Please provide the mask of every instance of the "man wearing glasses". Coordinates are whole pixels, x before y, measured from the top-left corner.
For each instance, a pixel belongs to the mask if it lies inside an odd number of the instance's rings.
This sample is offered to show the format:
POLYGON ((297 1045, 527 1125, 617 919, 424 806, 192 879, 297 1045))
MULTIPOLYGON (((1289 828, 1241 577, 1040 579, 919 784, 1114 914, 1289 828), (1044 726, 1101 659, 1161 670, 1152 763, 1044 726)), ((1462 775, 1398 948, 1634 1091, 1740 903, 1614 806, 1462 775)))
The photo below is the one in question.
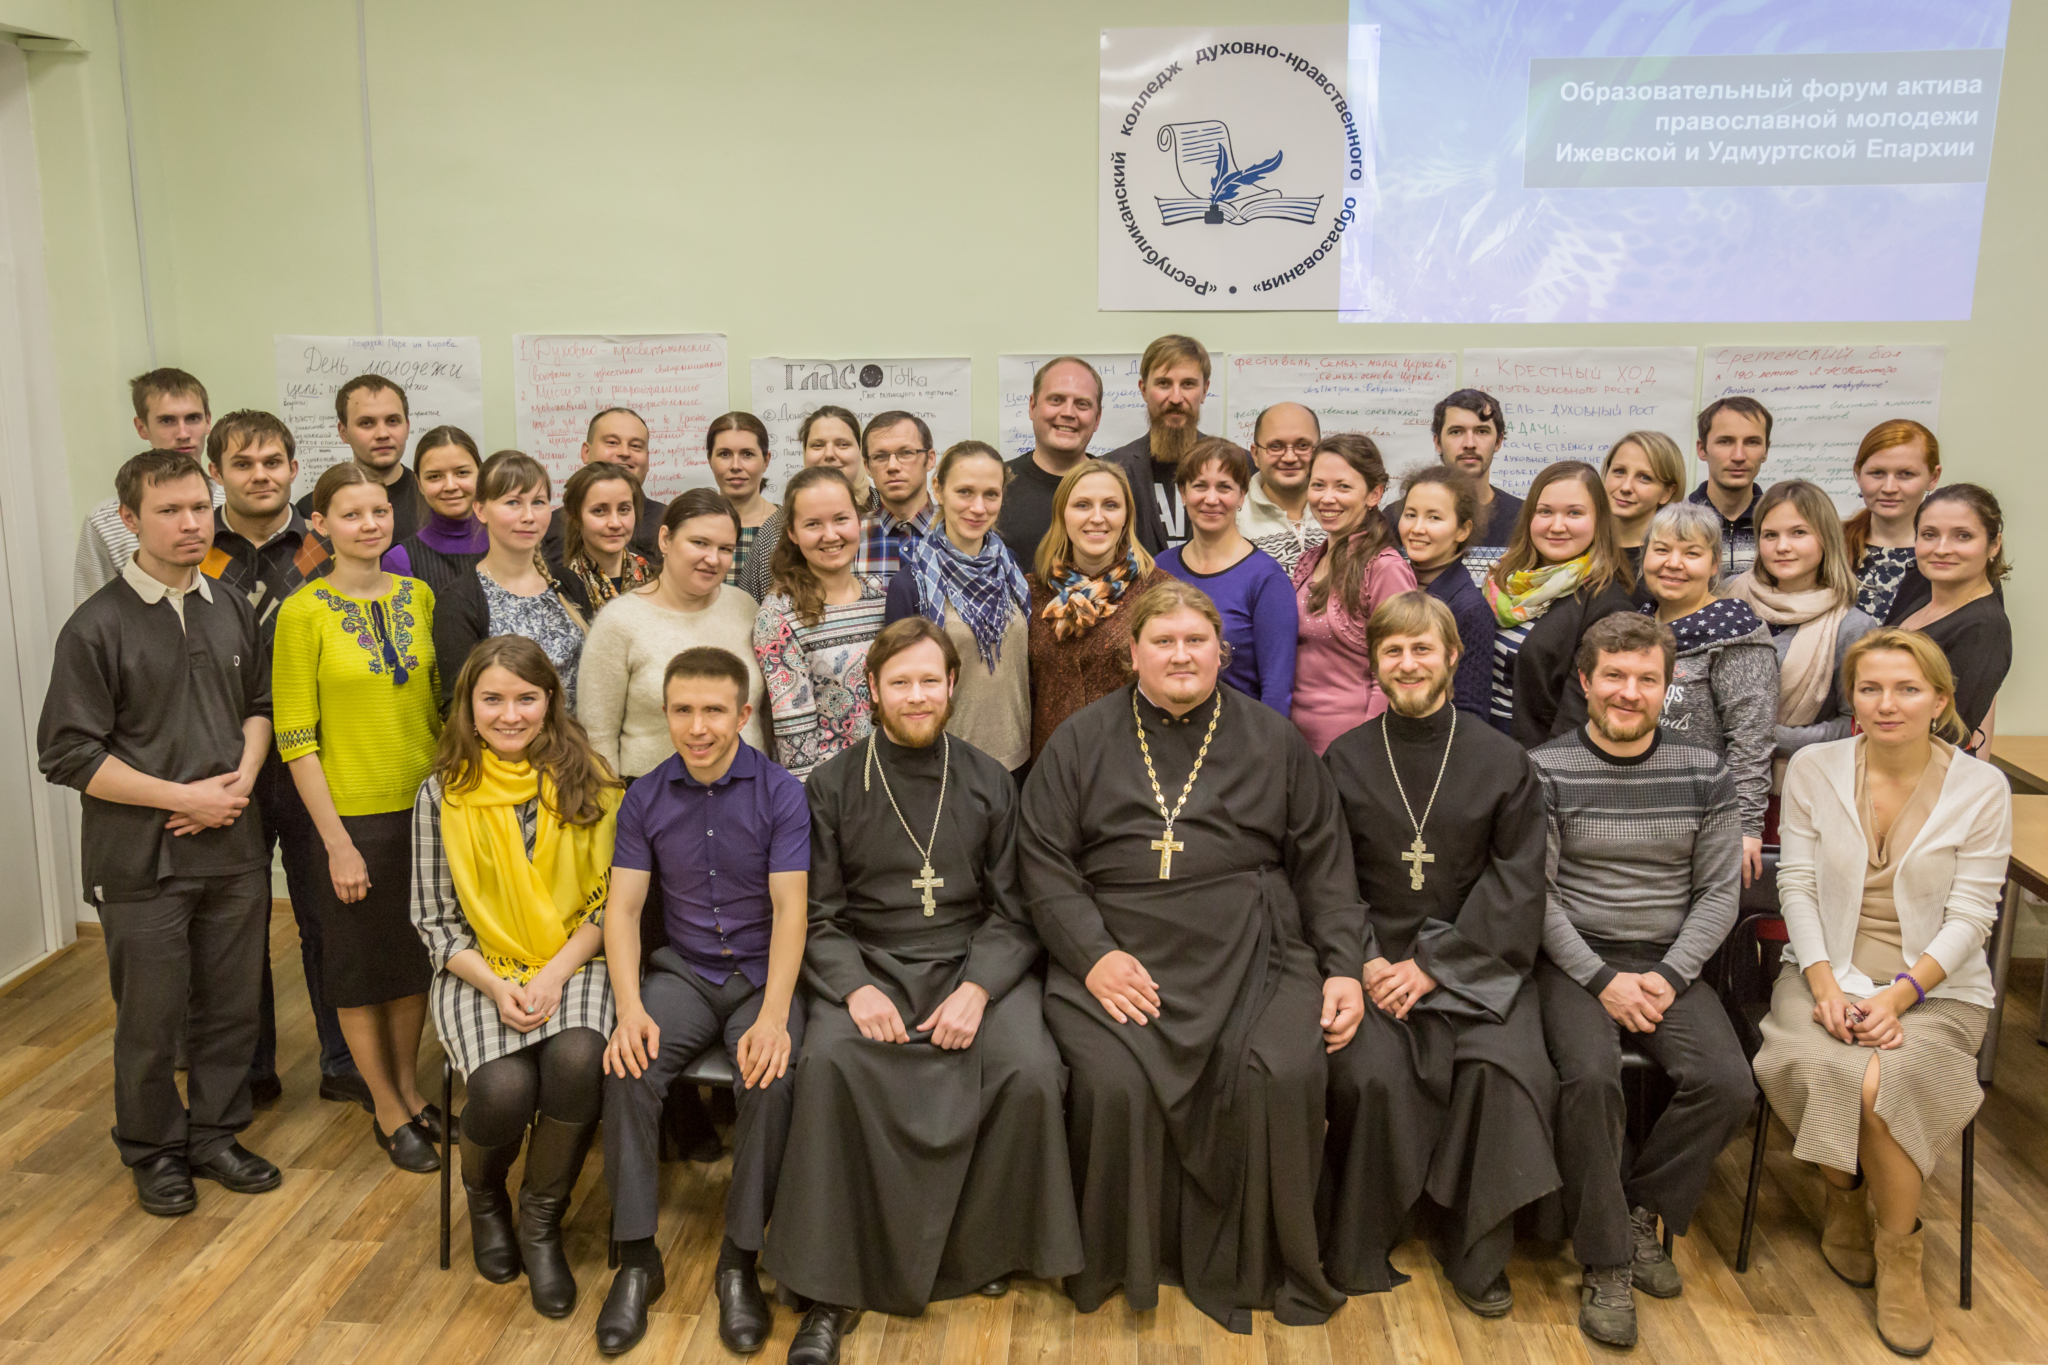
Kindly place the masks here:
POLYGON ((1252 434, 1257 468, 1238 514, 1240 533, 1277 561, 1291 575, 1302 553, 1325 540, 1325 533, 1314 517, 1307 514, 1308 481, 1314 450, 1320 438, 1319 420, 1313 411, 1300 403, 1280 402, 1260 412, 1252 434))
POLYGON ((868 422, 861 438, 866 469, 879 497, 879 510, 863 517, 863 543, 854 568, 857 574, 873 577, 885 590, 899 569, 904 541, 924 536, 935 522, 937 509, 928 494, 928 478, 933 460, 931 432, 925 420, 910 412, 896 410, 880 413, 868 422))

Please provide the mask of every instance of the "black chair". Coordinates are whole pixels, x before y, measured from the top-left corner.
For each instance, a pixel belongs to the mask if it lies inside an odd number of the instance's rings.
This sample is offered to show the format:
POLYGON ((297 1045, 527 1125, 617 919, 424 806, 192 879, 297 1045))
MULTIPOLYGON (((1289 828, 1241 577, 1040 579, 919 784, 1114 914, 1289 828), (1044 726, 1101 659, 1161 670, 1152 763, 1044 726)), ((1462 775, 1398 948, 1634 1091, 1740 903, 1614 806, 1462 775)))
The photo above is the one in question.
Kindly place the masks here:
MULTIPOLYGON (((2001 909, 1992 929, 1987 955, 1993 976, 1994 1004, 1978 1054, 1978 1077, 1981 1088, 1990 1089, 1994 1076, 2014 930, 2019 908, 2019 886, 2008 879, 2001 909)), ((1959 1306, 1967 1311, 1973 1307, 1974 1178, 1976 1117, 1963 1130, 1961 1146, 1959 1257, 1959 1306)), ((1746 1274, 1759 1195, 1771 1109, 1760 1089, 1751 1163, 1735 1271, 1746 1274)), ((1747 1004, 1740 1013, 1753 1032, 1769 1009, 1747 1004)), ((1777 920, 1777 942, 1784 943, 1782 920, 1777 920)), ((1755 1049, 1745 1037, 1745 1044, 1753 1058, 1755 1049)), ((1772 941, 1757 932, 1757 942, 1772 941)), ((1761 928, 1769 925, 1761 919, 1754 922, 1761 928)))
MULTIPOLYGON (((1631 1150, 1639 1150, 1648 1130, 1669 1100, 1671 1088, 1667 1078, 1651 1057, 1634 1043, 1636 1035, 1624 1031, 1622 1035, 1621 1074, 1627 1104, 1628 1126, 1628 1143, 1631 1150)), ((1663 1229, 1662 1246, 1667 1258, 1671 1253, 1675 1237, 1667 1224, 1663 1229)))

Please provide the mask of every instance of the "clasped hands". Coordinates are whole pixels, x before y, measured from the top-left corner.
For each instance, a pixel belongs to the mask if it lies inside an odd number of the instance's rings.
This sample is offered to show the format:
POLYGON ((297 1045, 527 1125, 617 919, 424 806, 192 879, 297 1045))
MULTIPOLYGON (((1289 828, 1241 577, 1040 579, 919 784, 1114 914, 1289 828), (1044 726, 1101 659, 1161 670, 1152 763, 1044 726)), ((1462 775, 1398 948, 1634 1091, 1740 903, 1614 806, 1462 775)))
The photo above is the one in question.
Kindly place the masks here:
POLYGON ((1437 987, 1438 983, 1411 958, 1394 965, 1382 956, 1365 963, 1363 973, 1364 988, 1375 1006, 1397 1020, 1405 1020, 1415 1004, 1437 987))
POLYGON ((171 810, 165 827, 173 836, 186 836, 208 829, 230 826, 248 805, 255 779, 236 771, 179 785, 183 794, 181 804, 171 810))
POLYGON ((1599 999, 1610 1016, 1631 1032, 1651 1034, 1675 1001, 1677 991, 1666 978, 1655 972, 1618 972, 1599 994, 1599 999))
MULTIPOLYGON (((990 996, 984 988, 972 982, 962 982, 918 1027, 919 1032, 929 1034, 933 1044, 945 1050, 962 1050, 973 1043, 990 996)), ((873 985, 863 985, 848 995, 846 1003, 850 1016, 862 1036, 874 1042, 908 1043, 911 1038, 896 1007, 889 997, 873 985)))
MULTIPOLYGON (((1148 1018, 1160 1018, 1161 1000, 1158 985, 1134 955, 1114 949, 1098 959, 1085 978, 1084 986, 1116 1022, 1145 1025, 1148 1018)), ((1363 1018, 1364 992, 1358 979, 1339 976, 1324 981, 1320 1024, 1328 1053, 1337 1051, 1350 1042, 1363 1018)))
POLYGON ((1852 1001, 1837 988, 1832 994, 1817 997, 1811 1016, 1828 1032, 1842 1042, 1885 1050, 1895 1049, 1903 1043, 1903 1027, 1895 1005, 1884 990, 1862 1001, 1852 1001), (1852 1009, 1858 1014, 1852 1021, 1850 1014, 1852 1009))

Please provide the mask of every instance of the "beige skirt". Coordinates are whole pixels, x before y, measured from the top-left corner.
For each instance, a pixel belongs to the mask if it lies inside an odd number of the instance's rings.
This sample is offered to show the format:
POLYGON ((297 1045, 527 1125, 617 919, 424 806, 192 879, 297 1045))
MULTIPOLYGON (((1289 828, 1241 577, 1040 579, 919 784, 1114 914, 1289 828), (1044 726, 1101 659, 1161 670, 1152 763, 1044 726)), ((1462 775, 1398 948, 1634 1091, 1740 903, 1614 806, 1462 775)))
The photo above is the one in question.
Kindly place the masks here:
POLYGON ((1812 1019, 1813 996, 1802 974, 1789 963, 1773 989, 1770 1013, 1761 1024, 1762 1044, 1754 1062, 1754 1073, 1770 1104, 1794 1134, 1796 1157, 1847 1172, 1856 1171, 1864 1075, 1874 1054, 1880 1069, 1875 1111, 1926 1179, 1931 1177, 1939 1157, 1973 1117, 1982 1101, 1976 1057, 1990 1014, 1981 1006, 1933 996, 1900 1016, 1905 1038, 1896 1050, 1876 1050, 1840 1042, 1812 1019))

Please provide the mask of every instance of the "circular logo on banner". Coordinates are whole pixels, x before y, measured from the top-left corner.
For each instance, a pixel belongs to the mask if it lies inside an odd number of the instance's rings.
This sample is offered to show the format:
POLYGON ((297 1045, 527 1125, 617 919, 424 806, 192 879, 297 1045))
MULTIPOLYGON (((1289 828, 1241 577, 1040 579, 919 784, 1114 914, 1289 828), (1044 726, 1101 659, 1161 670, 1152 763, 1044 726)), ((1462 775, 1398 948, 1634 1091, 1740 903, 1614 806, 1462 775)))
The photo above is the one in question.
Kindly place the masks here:
POLYGON ((878 365, 870 363, 863 366, 859 373, 859 382, 862 388, 876 388, 882 383, 884 376, 882 368, 878 365))
MULTIPOLYGON (((1342 47, 1333 71, 1298 44, 1252 39, 1224 41, 1212 30, 1154 54, 1159 63, 1149 71, 1119 52, 1118 69, 1131 96, 1119 109, 1109 107, 1110 51, 1105 46, 1105 135, 1107 202, 1102 271, 1132 277, 1120 292, 1104 279, 1104 306, 1229 307, 1333 307, 1343 233, 1356 216, 1356 188, 1347 175, 1357 170, 1357 129, 1343 91, 1342 47), (1162 280, 1173 286, 1169 298, 1159 296, 1162 280), (1109 302, 1119 292, 1131 302, 1109 302)), ((1314 30, 1262 30, 1261 36, 1309 36, 1314 30)), ((1179 36, 1187 31, 1111 31, 1114 38, 1161 32, 1179 36)))

